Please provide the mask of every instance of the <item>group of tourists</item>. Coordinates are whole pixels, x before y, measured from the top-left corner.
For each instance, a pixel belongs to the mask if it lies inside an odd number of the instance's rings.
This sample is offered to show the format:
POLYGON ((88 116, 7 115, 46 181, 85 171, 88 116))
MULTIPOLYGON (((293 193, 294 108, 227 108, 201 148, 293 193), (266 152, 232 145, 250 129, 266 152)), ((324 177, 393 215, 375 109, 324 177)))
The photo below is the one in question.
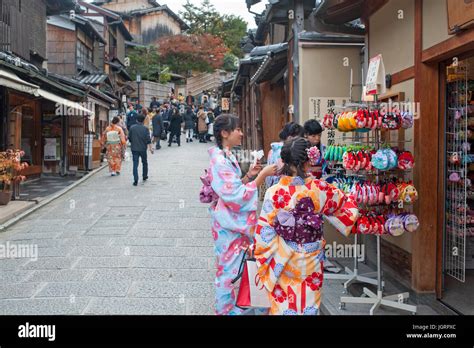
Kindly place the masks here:
POLYGON ((174 143, 181 147, 181 135, 185 134, 186 144, 198 139, 202 144, 212 140, 213 134, 213 125, 215 117, 221 113, 221 108, 217 104, 217 98, 205 90, 199 97, 194 97, 190 91, 186 98, 180 93, 176 97, 173 88, 167 98, 160 103, 155 96, 148 107, 144 107, 137 102, 129 105, 126 114, 121 114, 113 118, 111 123, 104 131, 101 138, 101 144, 107 159, 111 176, 120 175, 122 162, 126 157, 126 149, 130 144, 133 161, 134 180, 133 185, 137 186, 138 180, 138 165, 141 157, 143 169, 143 181, 148 180, 148 172, 147 149, 152 153, 161 149, 161 141, 167 141, 170 148, 174 143))
POLYGON ((319 315, 323 277, 323 263, 325 259, 325 241, 323 235, 323 216, 346 236, 358 218, 359 213, 354 199, 322 179, 326 168, 323 158, 325 148, 321 143, 322 128, 318 121, 311 120, 302 125, 292 122, 284 126, 279 135, 280 141, 271 144, 271 150, 267 157, 267 165, 263 167, 261 161, 256 161, 244 177, 232 149, 241 145, 243 134, 238 117, 228 114, 215 118, 214 133, 217 145, 209 149, 210 160, 209 179, 214 195, 210 208, 212 232, 217 260, 215 312, 220 315, 235 315, 247 313, 244 309, 236 305, 237 291, 233 286, 248 252, 256 259, 257 275, 267 291, 270 307, 256 309, 260 313, 278 315, 319 315), (265 182, 266 190, 262 207, 258 216, 259 187, 265 182))

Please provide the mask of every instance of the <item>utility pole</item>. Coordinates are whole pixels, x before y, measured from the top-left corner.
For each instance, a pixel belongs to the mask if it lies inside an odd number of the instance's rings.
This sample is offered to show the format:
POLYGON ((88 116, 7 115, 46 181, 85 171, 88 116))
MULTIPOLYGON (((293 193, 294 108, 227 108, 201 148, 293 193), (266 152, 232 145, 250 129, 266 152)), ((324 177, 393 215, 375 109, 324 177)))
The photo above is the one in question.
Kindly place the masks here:
POLYGON ((293 54, 292 58, 293 70, 293 93, 294 115, 294 121, 298 123, 301 121, 300 109, 299 100, 299 68, 300 64, 299 61, 299 35, 304 29, 304 0, 294 0, 293 3, 294 16, 295 16, 292 26, 293 36, 293 54))
POLYGON ((136 80, 138 88, 138 105, 143 105, 140 102, 140 91, 141 75, 139 74, 136 75, 136 80))

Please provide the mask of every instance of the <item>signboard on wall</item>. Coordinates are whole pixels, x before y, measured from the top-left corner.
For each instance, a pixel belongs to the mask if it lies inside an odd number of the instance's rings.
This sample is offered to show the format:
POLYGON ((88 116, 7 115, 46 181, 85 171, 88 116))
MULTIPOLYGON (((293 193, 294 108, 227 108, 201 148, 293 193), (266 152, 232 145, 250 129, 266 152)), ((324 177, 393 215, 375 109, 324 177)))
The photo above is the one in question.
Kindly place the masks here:
POLYGON ((59 155, 59 146, 60 146, 59 142, 59 138, 45 138, 44 153, 44 161, 56 161, 60 159, 58 155, 59 155))
POLYGON ((370 60, 365 87, 367 95, 384 94, 386 93, 385 78, 385 70, 383 62, 382 54, 380 54, 370 59, 370 60))
POLYGON ((343 106, 351 99, 348 97, 345 98, 341 97, 309 97, 309 119, 316 119, 321 123, 324 117, 329 111, 331 109, 335 106, 343 106))
POLYGON ((448 26, 448 30, 449 34, 455 34, 464 29, 474 26, 474 0, 447 0, 448 26))

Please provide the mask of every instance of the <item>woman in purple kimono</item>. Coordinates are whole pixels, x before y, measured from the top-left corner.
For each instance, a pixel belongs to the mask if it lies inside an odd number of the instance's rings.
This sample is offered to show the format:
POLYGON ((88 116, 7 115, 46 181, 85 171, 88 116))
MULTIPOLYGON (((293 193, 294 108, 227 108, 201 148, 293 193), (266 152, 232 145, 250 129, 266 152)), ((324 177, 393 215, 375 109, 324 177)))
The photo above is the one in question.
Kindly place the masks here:
POLYGON ((214 125, 214 133, 217 145, 209 149, 210 159, 211 186, 219 198, 211 204, 210 208, 213 237, 215 241, 215 249, 217 260, 217 270, 215 283, 216 287, 216 295, 215 310, 217 315, 235 315, 240 314, 244 311, 235 306, 236 295, 231 281, 238 275, 238 270, 245 251, 252 242, 257 220, 258 188, 268 176, 276 174, 276 165, 268 166, 262 169, 259 163, 255 166, 251 167, 248 173, 242 178, 242 172, 235 156, 231 151, 235 146, 240 146, 243 134, 239 124, 239 118, 233 115, 226 114, 216 118, 214 125))

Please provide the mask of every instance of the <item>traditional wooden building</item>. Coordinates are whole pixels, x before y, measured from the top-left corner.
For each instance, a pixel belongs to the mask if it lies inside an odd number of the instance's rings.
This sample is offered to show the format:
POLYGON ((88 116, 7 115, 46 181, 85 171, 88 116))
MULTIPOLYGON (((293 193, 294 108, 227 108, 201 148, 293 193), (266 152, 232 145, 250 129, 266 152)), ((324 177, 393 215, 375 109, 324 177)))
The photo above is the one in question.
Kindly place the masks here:
POLYGON ((29 168, 23 173, 29 177, 39 175, 44 172, 65 173, 68 157, 68 129, 64 125, 65 120, 63 111, 67 109, 73 115, 81 114, 85 118, 93 112, 77 102, 85 102, 86 94, 79 90, 65 85, 48 76, 47 64, 46 33, 46 17, 75 9, 74 1, 46 1, 26 0, 21 2, 7 0, 0 3, 0 41, 2 45, 0 55, 0 149, 12 148, 25 150, 24 160, 30 164, 29 168))
POLYGON ((87 16, 75 13, 66 15, 51 16, 48 20, 48 57, 50 61, 50 71, 59 82, 80 90, 87 94, 86 101, 89 109, 94 112, 94 116, 86 121, 80 117, 68 118, 68 124, 75 148, 69 160, 69 165, 81 170, 93 169, 99 165, 100 155, 100 145, 99 140, 108 123, 110 110, 117 110, 120 106, 124 85, 131 80, 123 65, 125 46, 125 39, 122 33, 129 33, 124 26, 120 27, 120 17, 110 15, 99 9, 103 13, 95 12, 96 16, 87 11, 87 16), (116 20, 111 26, 108 20, 116 20))
POLYGON ((103 0, 99 1, 94 1, 93 4, 101 6, 103 8, 120 14, 133 37, 133 42, 145 45, 155 44, 160 37, 167 36, 178 35, 188 28, 187 24, 175 13, 165 5, 160 6, 156 1, 150 0, 124 0, 120 1, 103 0))

